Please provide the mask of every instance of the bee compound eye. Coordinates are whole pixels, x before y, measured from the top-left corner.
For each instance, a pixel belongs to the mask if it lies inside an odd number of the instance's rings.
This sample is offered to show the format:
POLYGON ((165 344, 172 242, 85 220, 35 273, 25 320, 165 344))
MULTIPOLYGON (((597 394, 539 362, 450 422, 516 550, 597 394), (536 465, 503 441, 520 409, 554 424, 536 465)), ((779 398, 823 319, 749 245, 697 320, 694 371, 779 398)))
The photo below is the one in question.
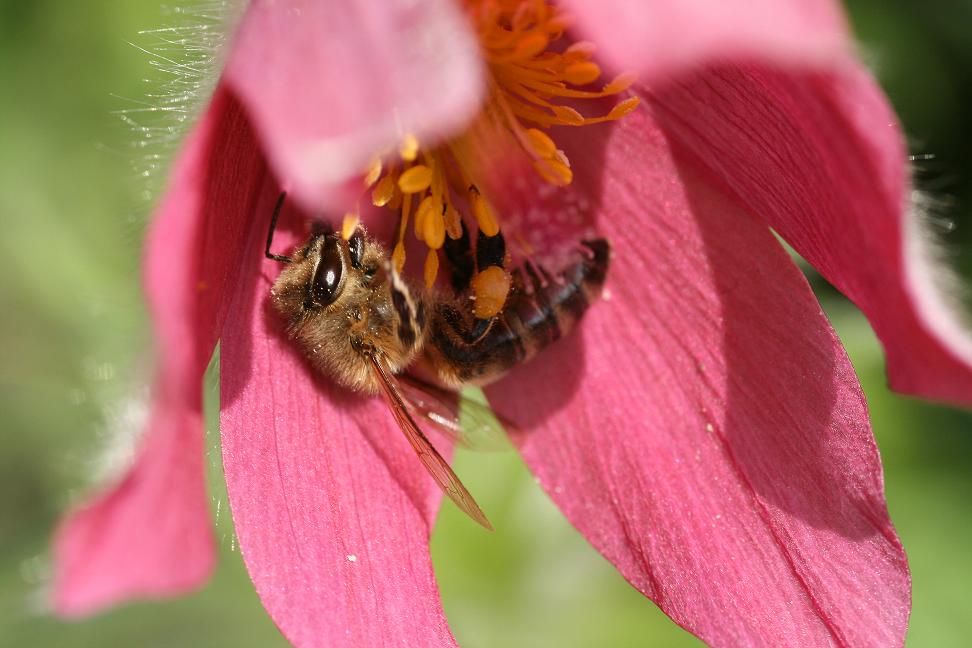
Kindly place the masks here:
POLYGON ((343 272, 343 262, 337 238, 328 237, 322 245, 320 259, 312 282, 312 295, 314 304, 318 306, 326 306, 330 304, 337 298, 343 272))

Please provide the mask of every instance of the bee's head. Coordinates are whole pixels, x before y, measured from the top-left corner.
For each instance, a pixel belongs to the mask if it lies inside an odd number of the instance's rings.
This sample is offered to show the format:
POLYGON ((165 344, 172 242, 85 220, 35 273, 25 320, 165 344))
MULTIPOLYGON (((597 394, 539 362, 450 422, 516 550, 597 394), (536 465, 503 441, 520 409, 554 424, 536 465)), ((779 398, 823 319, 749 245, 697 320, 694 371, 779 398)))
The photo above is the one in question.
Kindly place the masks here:
POLYGON ((377 355, 394 371, 407 366, 420 348, 423 340, 422 328, 415 318, 421 316, 424 324, 424 311, 412 298, 407 286, 393 271, 382 246, 368 237, 360 226, 345 240, 339 232, 315 234, 290 256, 276 259, 286 263, 271 291, 273 305, 286 319, 289 332, 316 365, 347 386, 373 391, 370 356, 377 355))
POLYGON ((382 281, 380 275, 384 264, 384 253, 379 245, 367 239, 362 228, 358 227, 346 241, 339 232, 316 233, 290 257, 277 257, 286 264, 275 283, 272 293, 277 309, 287 317, 292 327, 300 325, 309 316, 337 314, 347 307, 349 299, 360 301, 382 281))

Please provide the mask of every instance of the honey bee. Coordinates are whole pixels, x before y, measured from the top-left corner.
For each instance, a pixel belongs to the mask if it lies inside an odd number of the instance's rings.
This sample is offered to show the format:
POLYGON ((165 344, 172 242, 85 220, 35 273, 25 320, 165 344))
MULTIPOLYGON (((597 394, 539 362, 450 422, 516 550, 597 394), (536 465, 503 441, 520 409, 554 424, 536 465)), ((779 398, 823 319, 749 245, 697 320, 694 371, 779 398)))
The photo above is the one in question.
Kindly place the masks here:
POLYGON ((383 246, 358 225, 351 233, 316 231, 288 256, 271 253, 273 234, 286 194, 281 194, 275 207, 267 237, 265 255, 285 265, 270 291, 273 305, 286 322, 287 332, 303 351, 311 365, 340 384, 355 391, 383 395, 404 435, 438 485, 467 515, 488 529, 492 528, 483 511, 417 424, 416 417, 453 432, 457 409, 448 399, 449 392, 410 375, 407 370, 421 359, 441 383, 453 390, 468 384, 487 385, 516 365, 525 362, 571 330, 600 292, 608 270, 610 247, 605 239, 581 241, 581 257, 553 275, 534 263, 507 275, 509 289, 497 306, 495 314, 485 319, 475 307, 477 280, 506 274, 506 251, 501 232, 489 238, 478 232, 475 257, 464 225, 461 238, 447 241, 444 250, 450 263, 453 294, 416 285, 396 272, 383 246))

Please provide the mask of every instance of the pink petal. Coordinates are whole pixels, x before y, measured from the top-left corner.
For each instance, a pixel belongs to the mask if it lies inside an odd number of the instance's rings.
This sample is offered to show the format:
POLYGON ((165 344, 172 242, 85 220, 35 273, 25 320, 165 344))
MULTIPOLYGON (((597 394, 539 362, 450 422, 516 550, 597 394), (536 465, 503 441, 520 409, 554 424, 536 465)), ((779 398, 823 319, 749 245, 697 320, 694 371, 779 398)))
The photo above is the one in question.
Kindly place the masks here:
POLYGON ((669 136, 752 214, 759 215, 867 315, 886 350, 891 384, 897 390, 958 404, 972 404, 972 338, 949 303, 948 285, 936 287, 934 279, 941 274, 929 250, 920 214, 909 205, 911 191, 903 139, 896 118, 869 73, 850 62, 829 74, 784 75, 765 70, 719 69, 668 87, 651 96, 651 105, 669 136))
POLYGON ((604 150, 567 150, 578 181, 596 201, 597 228, 612 241, 615 250, 605 298, 594 305, 576 333, 487 391, 497 410, 528 430, 520 441, 523 455, 547 492, 577 528, 639 589, 677 622, 713 646, 822 645, 886 646, 902 644, 909 612, 910 580, 905 557, 886 510, 880 461, 870 429, 864 398, 850 362, 801 274, 762 223, 738 209, 699 179, 692 168, 675 166, 662 131, 641 110, 618 124, 604 150))
POLYGON ((639 71, 644 80, 717 61, 734 60, 770 60, 783 64, 819 64, 847 53, 849 43, 844 15, 839 4, 828 0, 598 0, 562 0, 575 19, 575 27, 579 34, 597 43, 600 57, 617 69, 639 71))
MULTIPOLYGON (((244 258, 245 265, 221 341, 221 425, 224 466, 231 508, 243 556, 262 602, 286 637, 297 646, 454 646, 438 597, 428 547, 428 538, 441 495, 396 426, 391 414, 379 399, 359 397, 312 373, 284 332, 278 314, 269 306, 269 291, 280 265, 263 259, 263 240, 276 190, 269 186, 254 211, 247 212, 254 226, 244 258)), ((298 239, 280 230, 274 244, 284 251, 298 239)), ((281 224, 293 219, 285 211, 281 224)))
POLYGON ((160 393, 167 389, 160 385, 143 445, 136 463, 119 483, 76 510, 64 521, 56 537, 56 563, 54 606, 58 614, 71 617, 87 615, 130 598, 177 595, 199 586, 209 578, 215 558, 205 487, 200 412, 184 402, 173 402, 160 393))
POLYGON ((360 185, 349 180, 362 174, 376 153, 396 148, 407 133, 428 144, 460 129, 478 108, 483 90, 482 72, 476 43, 464 16, 451 0, 332 0, 256 0, 251 2, 243 19, 228 62, 227 78, 247 107, 279 176, 296 192, 296 197, 310 207, 341 207, 359 197, 360 185))
POLYGON ((154 218, 146 249, 146 286, 158 338, 160 369, 146 436, 135 464, 121 481, 73 513, 63 524, 56 539, 55 608, 64 615, 86 614, 131 597, 155 597, 181 593, 207 580, 215 559, 205 482, 201 409, 201 378, 210 357, 225 312, 242 245, 240 216, 253 199, 250 187, 267 173, 237 103, 219 90, 177 161, 167 194, 154 218))

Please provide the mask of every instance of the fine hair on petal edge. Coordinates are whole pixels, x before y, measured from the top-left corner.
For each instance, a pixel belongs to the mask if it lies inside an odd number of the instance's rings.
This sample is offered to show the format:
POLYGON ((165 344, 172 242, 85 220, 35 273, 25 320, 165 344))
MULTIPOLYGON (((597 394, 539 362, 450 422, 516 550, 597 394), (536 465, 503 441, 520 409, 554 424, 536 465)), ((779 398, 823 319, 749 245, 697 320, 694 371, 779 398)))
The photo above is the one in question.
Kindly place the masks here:
POLYGON ((966 362, 972 364, 972 320, 969 316, 970 296, 956 268, 959 254, 945 237, 955 230, 955 224, 945 213, 951 202, 947 196, 937 196, 925 189, 913 189, 906 199, 906 215, 902 229, 903 243, 903 257, 908 289, 913 299, 919 304, 925 325, 935 331, 956 355, 966 362))
POLYGON ((138 216, 132 215, 127 219, 140 230, 133 237, 139 239, 146 215, 152 208, 163 174, 184 136, 196 121, 218 79, 221 53, 231 25, 240 10, 227 0, 211 0, 183 7, 163 4, 160 10, 160 27, 142 29, 128 43, 138 55, 146 57, 153 73, 143 80, 145 91, 140 97, 115 96, 124 106, 113 112, 132 133, 129 147, 130 163, 139 188, 138 216))

